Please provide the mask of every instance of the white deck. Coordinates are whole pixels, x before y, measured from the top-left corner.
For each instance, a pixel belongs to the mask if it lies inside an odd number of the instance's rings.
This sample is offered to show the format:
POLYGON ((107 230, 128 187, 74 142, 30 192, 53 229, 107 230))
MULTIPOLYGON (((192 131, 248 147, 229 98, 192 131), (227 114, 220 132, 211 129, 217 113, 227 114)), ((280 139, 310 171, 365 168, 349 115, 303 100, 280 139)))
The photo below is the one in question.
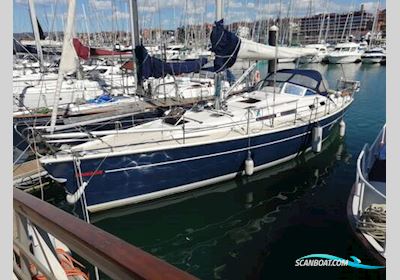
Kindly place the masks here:
POLYGON ((79 152, 83 158, 101 157, 120 154, 125 154, 168 149, 184 145, 187 146, 218 142, 247 137, 247 121, 248 107, 253 107, 250 111, 249 134, 253 136, 303 125, 332 115, 351 103, 351 97, 331 94, 331 98, 334 102, 323 96, 315 95, 300 97, 294 95, 277 93, 275 99, 275 107, 272 106, 274 97, 273 92, 256 91, 239 96, 233 97, 227 101, 228 109, 224 114, 209 110, 204 110, 200 112, 188 111, 184 114, 185 121, 184 128, 182 124, 175 126, 165 123, 161 119, 128 129, 112 135, 105 136, 99 139, 75 146, 63 154, 59 154, 54 157, 44 158, 43 162, 70 160, 69 152, 79 152), (257 120, 257 118, 274 114, 277 114, 272 125, 272 119, 257 120), (255 103, 242 102, 249 98, 261 100, 255 103), (319 105, 310 110, 310 105, 316 104, 317 101, 319 105), (280 114, 286 112, 286 116, 280 114), (295 112, 297 107, 297 115, 295 112))

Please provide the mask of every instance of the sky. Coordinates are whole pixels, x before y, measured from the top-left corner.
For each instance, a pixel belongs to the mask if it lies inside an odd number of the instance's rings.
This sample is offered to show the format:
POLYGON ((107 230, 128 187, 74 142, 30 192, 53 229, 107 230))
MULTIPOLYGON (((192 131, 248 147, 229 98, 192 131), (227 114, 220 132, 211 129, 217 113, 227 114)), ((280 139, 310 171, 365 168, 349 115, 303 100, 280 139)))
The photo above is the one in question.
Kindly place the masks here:
MULTIPOLYGON (((248 21, 254 21, 258 19, 277 18, 280 12, 283 18, 289 14, 296 17, 308 15, 310 11, 310 5, 313 14, 326 12, 347 12, 351 10, 359 10, 362 3, 367 11, 374 12, 379 1, 368 0, 364 1, 356 0, 230 0, 224 0, 224 14, 225 22, 248 21)), ((212 23, 215 19, 215 0, 137 0, 138 4, 139 22, 141 28, 153 28, 172 29, 185 24, 197 24, 207 22, 212 23)), ((129 31, 129 0, 76 0, 76 11, 75 28, 76 32, 116 31, 115 30, 129 31)), ((37 16, 45 32, 61 31, 66 21, 67 5, 68 0, 34 0, 37 16)), ((13 25, 14 33, 28 32, 32 31, 27 0, 13 0, 13 25)), ((380 0, 379 8, 385 8, 387 2, 380 0)))

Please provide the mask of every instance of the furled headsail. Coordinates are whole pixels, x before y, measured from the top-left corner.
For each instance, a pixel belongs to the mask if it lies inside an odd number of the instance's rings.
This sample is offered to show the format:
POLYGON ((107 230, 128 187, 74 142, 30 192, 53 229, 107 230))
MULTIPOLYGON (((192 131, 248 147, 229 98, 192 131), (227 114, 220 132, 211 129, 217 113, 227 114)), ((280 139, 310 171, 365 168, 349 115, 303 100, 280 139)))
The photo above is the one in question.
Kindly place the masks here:
MULTIPOLYGON (((207 58, 201 58, 193 60, 188 60, 176 62, 167 62, 149 55, 145 47, 142 45, 135 48, 135 54, 139 65, 138 70, 140 74, 139 75, 142 79, 146 79, 151 77, 158 78, 164 77, 169 74, 170 75, 178 75, 186 73, 198 73, 207 62, 207 58)), ((122 65, 122 69, 133 70, 133 65, 132 61, 129 61, 122 65)))

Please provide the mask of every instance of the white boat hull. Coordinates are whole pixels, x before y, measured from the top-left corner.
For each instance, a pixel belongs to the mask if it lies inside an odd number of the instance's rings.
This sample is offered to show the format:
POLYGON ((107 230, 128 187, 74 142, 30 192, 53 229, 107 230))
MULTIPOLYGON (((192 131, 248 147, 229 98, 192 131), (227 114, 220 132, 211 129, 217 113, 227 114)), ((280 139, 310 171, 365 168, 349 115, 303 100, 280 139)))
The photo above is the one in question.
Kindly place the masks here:
POLYGON ((322 62, 322 61, 325 56, 315 55, 317 56, 311 56, 313 57, 308 56, 300 57, 299 59, 299 63, 303 64, 314 63, 318 63, 322 62))
POLYGON ((371 64, 376 63, 380 63, 382 61, 383 57, 363 57, 361 58, 362 62, 362 63, 371 64))
POLYGON ((361 59, 361 55, 346 55, 338 56, 328 55, 328 57, 329 63, 336 64, 352 63, 359 62, 361 59))

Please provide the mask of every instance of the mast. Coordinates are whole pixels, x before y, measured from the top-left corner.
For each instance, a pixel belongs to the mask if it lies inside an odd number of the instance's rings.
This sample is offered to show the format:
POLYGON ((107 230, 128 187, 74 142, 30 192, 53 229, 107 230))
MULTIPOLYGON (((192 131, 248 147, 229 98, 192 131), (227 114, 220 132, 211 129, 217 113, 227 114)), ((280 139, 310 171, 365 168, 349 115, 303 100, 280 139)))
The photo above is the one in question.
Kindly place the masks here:
POLYGON ((223 0, 216 0, 216 21, 218 21, 222 19, 223 19, 223 0))
POLYGON ((64 33, 63 48, 60 63, 57 82, 51 119, 50 133, 52 134, 56 125, 58 106, 62 84, 64 77, 64 75, 70 71, 74 68, 76 69, 77 58, 72 42, 76 4, 76 0, 69 0, 66 28, 64 33))
POLYGON ((52 19, 51 26, 49 32, 55 33, 54 34, 54 40, 58 42, 58 36, 55 26, 55 10, 54 5, 51 5, 52 19))
MULTIPOLYGON (((280 0, 279 5, 279 17, 278 15, 279 21, 279 30, 282 30, 282 0, 280 0)), ((283 36, 281 39, 281 45, 283 45, 283 36)), ((279 41, 279 37, 278 36, 277 41, 279 41)))
MULTIPOLYGON (((326 45, 327 41, 328 35, 330 25, 330 21, 331 13, 328 13, 327 20, 326 28, 325 33, 325 38, 324 40, 326 45)), ((328 6, 329 8, 329 0, 327 0, 327 5, 326 10, 329 11, 328 6)))
MULTIPOLYGON (((275 115, 275 111, 276 91, 276 75, 278 60, 277 55, 278 57, 278 43, 279 33, 278 35, 279 28, 275 25, 274 25, 270 28, 269 33, 269 45, 274 46, 275 46, 275 56, 274 60, 269 60, 268 63, 268 72, 270 73, 274 72, 273 89, 273 106, 272 111, 273 109, 273 115, 275 115)), ((272 127, 274 124, 274 119, 276 118, 272 118, 272 127)))
POLYGON ((132 37, 131 35, 132 45, 132 51, 133 61, 135 64, 134 71, 135 75, 136 91, 139 94, 143 94, 144 90, 143 89, 143 83, 141 75, 141 71, 136 58, 135 51, 136 47, 140 46, 139 28, 138 15, 137 0, 131 0, 130 3, 130 11, 131 15, 130 19, 131 29, 132 37))
POLYGON ((84 3, 82 3, 82 7, 83 13, 85 24, 88 40, 88 45, 91 46, 90 34, 88 26, 87 17, 84 3))
MULTIPOLYGON (((221 105, 221 87, 222 73, 220 72, 215 74, 214 84, 215 90, 215 109, 218 110, 220 109, 221 105)), ((223 19, 223 0, 216 0, 216 8, 215 13, 216 21, 223 19)))
MULTIPOLYGON (((347 28, 347 25, 350 14, 350 12, 349 12, 346 17, 346 19, 343 29, 341 37, 340 41, 341 40, 342 42, 347 28)), ((340 18, 339 21, 341 18, 340 16, 340 18)))
POLYGON ((377 3, 376 12, 374 18, 372 29, 372 30, 369 42, 369 48, 371 47, 373 39, 374 39, 374 36, 376 32, 376 28, 379 12, 380 0, 378 0, 377 3))
POLYGON ((35 10, 34 1, 35 0, 28 0, 29 4, 30 15, 33 31, 35 39, 38 57, 39 59, 40 70, 42 73, 44 69, 43 62, 43 54, 40 41, 40 37, 38 24, 35 10))
POLYGON ((351 19, 349 29, 349 38, 350 38, 352 30, 353 23, 354 19, 354 2, 353 0, 352 4, 351 19))
POLYGON ((318 38, 318 43, 321 43, 322 33, 322 31, 324 27, 326 15, 327 9, 327 1, 326 4, 326 9, 325 7, 323 15, 320 25, 319 35, 318 38))

